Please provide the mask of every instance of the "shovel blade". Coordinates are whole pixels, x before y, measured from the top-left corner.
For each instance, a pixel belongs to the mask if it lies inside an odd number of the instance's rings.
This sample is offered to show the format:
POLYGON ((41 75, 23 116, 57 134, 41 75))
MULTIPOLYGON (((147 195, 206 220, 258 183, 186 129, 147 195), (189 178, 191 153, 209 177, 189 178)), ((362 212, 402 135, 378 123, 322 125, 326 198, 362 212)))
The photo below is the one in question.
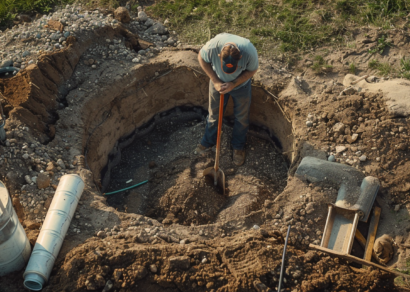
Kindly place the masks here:
POLYGON ((205 169, 202 175, 212 178, 213 181, 215 186, 219 186, 222 190, 223 191, 223 195, 225 195, 225 176, 223 171, 219 168, 216 172, 214 167, 210 167, 206 169, 205 169))

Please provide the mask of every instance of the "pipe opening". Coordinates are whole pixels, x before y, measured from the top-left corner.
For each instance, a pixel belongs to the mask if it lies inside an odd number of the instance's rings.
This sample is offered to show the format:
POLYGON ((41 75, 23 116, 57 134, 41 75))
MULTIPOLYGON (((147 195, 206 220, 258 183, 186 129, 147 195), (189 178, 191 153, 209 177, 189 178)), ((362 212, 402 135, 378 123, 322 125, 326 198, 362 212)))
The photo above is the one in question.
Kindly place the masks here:
POLYGON ((41 291, 43 287, 42 283, 36 282, 38 281, 30 280, 25 280, 24 283, 24 285, 27 289, 35 291, 41 291))

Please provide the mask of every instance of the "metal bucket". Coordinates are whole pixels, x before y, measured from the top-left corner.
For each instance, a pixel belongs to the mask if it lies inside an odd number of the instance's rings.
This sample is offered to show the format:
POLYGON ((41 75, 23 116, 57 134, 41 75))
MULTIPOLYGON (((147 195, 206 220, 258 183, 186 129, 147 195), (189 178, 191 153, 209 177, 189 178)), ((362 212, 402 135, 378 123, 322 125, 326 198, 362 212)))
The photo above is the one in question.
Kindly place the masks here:
POLYGON ((24 230, 18 219, 18 217, 12 205, 7 189, 1 181, 0 183, 0 277, 12 272, 20 270, 25 266, 30 256, 31 250, 30 243, 24 230))

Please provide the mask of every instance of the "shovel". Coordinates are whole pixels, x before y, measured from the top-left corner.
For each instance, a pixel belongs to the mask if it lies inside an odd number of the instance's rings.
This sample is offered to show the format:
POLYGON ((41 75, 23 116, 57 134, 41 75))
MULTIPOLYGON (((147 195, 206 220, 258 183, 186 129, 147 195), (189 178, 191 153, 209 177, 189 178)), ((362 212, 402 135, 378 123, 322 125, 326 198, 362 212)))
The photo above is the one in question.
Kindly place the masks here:
POLYGON ((222 122, 223 116, 224 100, 224 96, 222 93, 220 96, 219 114, 218 123, 217 139, 216 152, 215 164, 214 167, 210 167, 204 170, 203 175, 206 176, 212 177, 214 180, 214 184, 215 186, 219 186, 223 191, 223 195, 225 195, 225 175, 223 171, 219 168, 219 160, 220 152, 221 136, 222 122))

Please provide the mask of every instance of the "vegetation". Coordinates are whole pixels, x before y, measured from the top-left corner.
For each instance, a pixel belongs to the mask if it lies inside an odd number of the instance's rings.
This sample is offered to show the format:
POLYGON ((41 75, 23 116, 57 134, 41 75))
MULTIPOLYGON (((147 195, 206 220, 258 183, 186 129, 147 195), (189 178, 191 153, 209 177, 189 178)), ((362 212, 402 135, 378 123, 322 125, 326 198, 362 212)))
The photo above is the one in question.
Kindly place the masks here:
POLYGON ((374 48, 370 49, 369 52, 370 54, 374 54, 378 52, 379 54, 383 54, 386 48, 391 46, 391 44, 387 39, 385 35, 382 36, 382 37, 378 39, 377 44, 374 48))
POLYGON ((11 24, 12 20, 16 17, 18 13, 48 13, 52 8, 54 6, 73 2, 73 0, 39 0, 35 1, 25 0, 2 0, 0 3, 0 27, 4 27, 11 24))
POLYGON ((116 8, 120 3, 116 0, 50 0, 0 0, 0 29, 3 29, 13 24, 13 21, 19 13, 23 13, 31 15, 35 15, 37 13, 43 14, 48 13, 56 6, 62 5, 71 4, 75 2, 79 2, 88 6, 106 6, 116 8))
POLYGON ((410 80, 410 60, 403 57, 400 61, 400 66, 399 68, 395 67, 393 67, 388 63, 382 63, 376 60, 373 60, 368 63, 368 67, 371 69, 377 69, 379 74, 383 76, 387 76, 390 75, 393 77, 401 77, 410 80))
POLYGON ((331 70, 332 68, 332 66, 327 64, 326 63, 323 57, 319 55, 316 55, 314 59, 313 65, 311 66, 312 70, 318 74, 324 73, 331 70))
MULTIPOLYGON (((314 48, 330 42, 336 43, 347 42, 345 34, 347 26, 358 25, 372 25, 384 28, 389 28, 397 21, 410 12, 410 0, 331 0, 327 1, 299 0, 233 0, 157 0, 157 4, 148 8, 149 12, 156 16, 164 19, 168 18, 172 27, 182 33, 183 41, 197 44, 206 42, 210 38, 221 32, 235 33, 248 38, 254 43, 259 51, 265 55, 271 55, 278 54, 278 51, 291 53, 314 48)), ((389 45, 383 37, 378 45, 376 53, 382 51, 389 45)))
MULTIPOLYGON (((255 45, 260 53, 266 56, 273 56, 281 52, 291 53, 313 49, 330 42, 338 44, 349 45, 346 27, 357 25, 372 25, 384 28, 389 28, 402 18, 410 13, 410 0, 404 0, 298 0, 157 0, 154 5, 147 7, 147 11, 155 17, 164 19, 168 18, 171 29, 178 30, 182 41, 189 43, 202 44, 215 35, 222 32, 230 32, 249 38, 255 45)), ((11 23, 18 13, 47 13, 56 5, 78 2, 88 5, 95 5, 115 7, 126 2, 120 0, 0 0, 0 27, 11 23)), ((389 44, 384 37, 379 40, 374 52, 383 52, 389 44)), ((137 7, 139 1, 131 1, 133 10, 137 7)))
POLYGON ((351 63, 349 66, 349 72, 352 74, 356 74, 357 67, 356 67, 355 63, 351 63))

